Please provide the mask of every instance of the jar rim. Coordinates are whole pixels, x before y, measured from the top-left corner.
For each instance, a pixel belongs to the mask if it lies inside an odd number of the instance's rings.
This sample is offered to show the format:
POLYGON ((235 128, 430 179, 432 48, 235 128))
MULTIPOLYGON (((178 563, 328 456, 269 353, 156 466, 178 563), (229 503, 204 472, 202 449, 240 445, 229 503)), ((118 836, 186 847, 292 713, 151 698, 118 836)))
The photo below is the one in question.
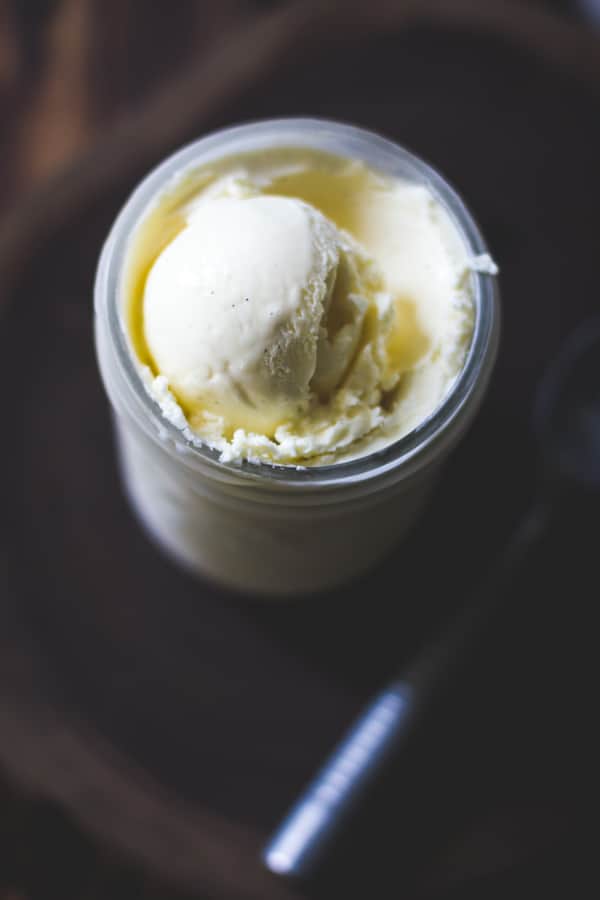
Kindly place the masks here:
POLYGON ((212 160, 268 147, 304 147, 362 160, 377 170, 413 181, 426 187, 445 210, 472 255, 477 256, 489 252, 479 227, 457 191, 433 166, 395 142, 369 130, 327 119, 291 117, 256 121, 214 131, 188 144, 165 159, 146 175, 128 198, 114 222, 101 254, 97 272, 95 289, 96 315, 106 317, 118 364, 141 409, 154 423, 157 437, 166 435, 176 448, 184 452, 188 462, 194 459, 207 465, 216 476, 234 475, 247 481, 258 481, 291 489, 302 486, 322 487, 367 480, 402 467, 447 433, 482 381, 487 383, 496 355, 499 325, 499 308, 496 278, 481 272, 471 271, 475 321, 469 348, 462 368, 438 406, 413 429, 385 446, 358 457, 325 465, 304 466, 245 460, 222 463, 219 451, 204 444, 192 443, 177 426, 168 421, 157 402, 148 391, 135 362, 118 301, 118 297, 129 238, 146 214, 153 201, 170 181, 212 160))

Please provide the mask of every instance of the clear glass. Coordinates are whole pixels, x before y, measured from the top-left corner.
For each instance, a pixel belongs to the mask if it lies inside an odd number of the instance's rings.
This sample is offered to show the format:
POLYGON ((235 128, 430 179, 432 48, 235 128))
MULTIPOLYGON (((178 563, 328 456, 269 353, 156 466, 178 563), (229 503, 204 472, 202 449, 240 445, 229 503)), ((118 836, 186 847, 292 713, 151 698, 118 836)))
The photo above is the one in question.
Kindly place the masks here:
POLYGON ((464 432, 481 403, 495 361, 499 331, 499 305, 496 278, 472 272, 472 292, 475 308, 474 331, 464 367, 440 406, 414 430, 383 449, 351 461, 300 469, 252 463, 223 464, 216 451, 191 444, 165 417, 142 383, 125 330, 121 284, 128 240, 151 203, 175 177, 215 159, 263 148, 303 146, 365 161, 376 170, 425 185, 446 210, 473 256, 489 252, 476 224, 455 190, 434 169, 393 142, 356 127, 315 119, 286 119, 265 121, 223 130, 198 140, 167 159, 146 177, 127 201, 112 228, 100 258, 95 287, 96 338, 99 366, 114 412, 123 481, 138 517, 159 545, 187 567, 240 590, 272 594, 294 594, 323 589, 346 580, 370 566, 402 537, 422 510, 445 458, 464 432))

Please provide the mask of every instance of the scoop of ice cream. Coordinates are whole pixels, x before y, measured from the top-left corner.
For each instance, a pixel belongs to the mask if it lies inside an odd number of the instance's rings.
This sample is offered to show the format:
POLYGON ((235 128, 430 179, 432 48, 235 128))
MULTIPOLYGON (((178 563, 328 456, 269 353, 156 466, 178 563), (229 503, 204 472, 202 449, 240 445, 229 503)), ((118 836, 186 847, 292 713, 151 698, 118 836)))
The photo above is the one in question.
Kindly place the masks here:
POLYGON ((471 257, 449 215, 425 186, 381 175, 361 163, 302 148, 273 148, 226 158, 182 173, 151 207, 132 235, 122 283, 129 339, 144 383, 165 418, 182 431, 189 443, 219 451, 222 462, 248 461, 300 466, 325 465, 375 452, 417 427, 441 402, 463 366, 473 332, 474 314, 472 268, 492 272, 494 264, 471 257))
POLYGON ((369 303, 370 284, 358 250, 327 218, 306 202, 282 196, 212 197, 194 207, 184 228, 156 259, 147 278, 143 303, 145 340, 157 371, 167 378, 170 387, 192 423, 198 424, 207 413, 222 420, 225 435, 241 429, 272 438, 279 426, 300 420, 314 403, 326 403, 345 377, 358 348, 369 303))

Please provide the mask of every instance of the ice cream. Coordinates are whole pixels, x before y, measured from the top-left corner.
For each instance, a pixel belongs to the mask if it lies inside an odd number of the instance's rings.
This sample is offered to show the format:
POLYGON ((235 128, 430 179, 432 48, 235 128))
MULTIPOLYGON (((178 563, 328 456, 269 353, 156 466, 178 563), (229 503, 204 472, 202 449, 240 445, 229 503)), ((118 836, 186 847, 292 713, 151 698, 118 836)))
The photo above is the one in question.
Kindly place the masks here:
POLYGON ((334 290, 342 256, 344 271, 355 289, 363 289, 357 260, 348 242, 344 242, 333 225, 314 208, 292 198, 259 196, 245 199, 221 198, 202 203, 190 217, 187 226, 160 255, 149 273, 144 296, 144 331, 151 356, 200 430, 206 413, 221 417, 225 434, 233 434, 237 427, 273 438, 279 426, 308 416, 313 392, 325 399, 339 383, 350 363, 359 338, 368 301, 362 295, 334 290), (331 338, 326 326, 347 319, 346 323, 331 338))
POLYGON ((154 541, 185 567, 240 590, 272 595, 299 595, 337 585, 368 569, 407 533, 424 510, 448 455, 461 439, 482 403, 496 356, 499 326, 495 267, 467 209, 441 176, 401 147, 362 130, 332 122, 290 119, 241 125, 202 138, 168 158, 137 187, 115 221, 102 252, 95 285, 95 332, 100 370, 112 407, 123 486, 138 518, 154 541))
POLYGON ((299 148, 246 154, 188 174, 155 204, 132 244, 128 282, 131 338, 147 385, 169 419, 185 430, 189 439, 216 448, 224 461, 248 460, 300 466, 330 463, 371 452, 405 434, 435 410, 463 365, 473 329, 473 305, 469 270, 487 264, 470 257, 450 218, 426 187, 374 173, 361 163, 299 148))

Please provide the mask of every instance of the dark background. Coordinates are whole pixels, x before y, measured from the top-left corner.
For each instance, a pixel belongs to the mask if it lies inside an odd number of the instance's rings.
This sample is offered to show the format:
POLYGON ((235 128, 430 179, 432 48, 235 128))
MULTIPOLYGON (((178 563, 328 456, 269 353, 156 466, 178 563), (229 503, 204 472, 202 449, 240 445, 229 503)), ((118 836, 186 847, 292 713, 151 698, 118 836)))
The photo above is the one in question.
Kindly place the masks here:
MULTIPOLYGON (((270 895, 254 868, 258 846, 360 704, 453 617, 510 533, 535 492, 536 450, 529 422, 535 383, 572 327, 598 309, 597 284, 600 134, 600 49, 578 3, 497 3, 493 29, 482 21, 483 3, 434 3, 424 23, 402 30, 399 15, 416 3, 322 4, 331 19, 313 17, 314 4, 117 0, 0 2, 0 270, 2 379, 13 388, 7 400, 1 544, 7 560, 0 628, 0 898, 174 896, 231 897, 270 895), (451 462, 429 515, 405 547, 367 578, 335 594, 283 609, 244 603, 176 573, 141 536, 118 489, 108 417, 91 349, 91 284, 100 242, 127 192, 148 167, 183 142, 209 129, 255 117, 318 113, 383 131, 433 161, 465 193, 501 266, 505 323, 499 367, 481 419, 451 462), (157 784, 177 799, 173 821, 166 816, 157 784), (107 772, 96 771, 85 755, 90 744, 107 763, 107 772), (187 824, 186 803, 196 804, 206 817, 187 824), (124 774, 112 762, 112 745, 127 761, 124 774)), ((592 810, 597 669, 593 641, 598 523, 594 498, 566 506, 511 588, 507 608, 409 757, 385 780, 316 896, 498 897, 594 895, 592 810)))

